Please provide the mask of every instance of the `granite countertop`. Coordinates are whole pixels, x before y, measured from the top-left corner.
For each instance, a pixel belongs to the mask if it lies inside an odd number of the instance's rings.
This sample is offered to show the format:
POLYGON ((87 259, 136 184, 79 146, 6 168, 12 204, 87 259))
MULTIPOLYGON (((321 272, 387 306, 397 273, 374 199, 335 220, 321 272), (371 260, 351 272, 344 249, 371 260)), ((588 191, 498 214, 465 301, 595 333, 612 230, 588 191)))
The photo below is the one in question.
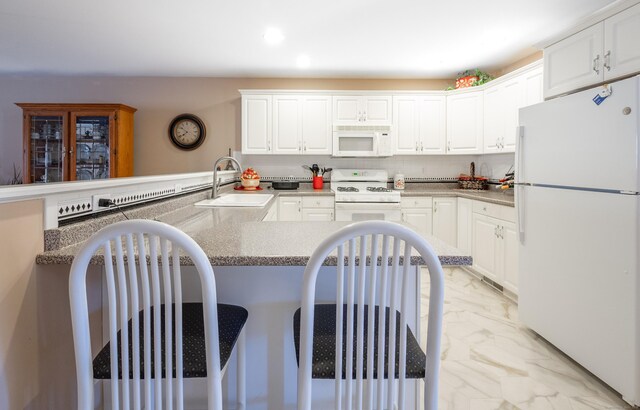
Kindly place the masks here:
MULTIPOLYGON (((350 222, 307 222, 261 221, 279 195, 333 195, 326 184, 324 190, 301 189, 297 191, 283 191, 265 190, 261 193, 274 193, 274 197, 264 208, 198 208, 192 204, 206 198, 209 192, 202 192, 166 201, 174 202, 173 206, 161 203, 126 212, 130 218, 154 219, 177 227, 193 237, 205 251, 213 266, 305 266, 312 252, 322 240, 350 222)), ((45 243, 49 237, 51 243, 47 244, 47 251, 37 256, 36 264, 71 264, 82 242, 99 228, 125 218, 120 213, 106 216, 62 227, 45 233, 45 243)), ((438 254, 442 265, 471 265, 472 257, 430 235, 427 240, 438 254)), ((91 263, 104 264, 103 257, 97 254, 91 263)), ((420 256, 413 256, 411 264, 423 264, 420 256)), ((334 265, 337 259, 329 257, 325 263, 334 265)), ((187 265, 192 263, 186 258, 180 261, 187 265)))
POLYGON ((465 190, 457 188, 457 183, 407 183, 404 190, 400 192, 402 196, 453 196, 492 203, 501 205, 514 207, 514 193, 512 189, 504 191, 496 190, 494 185, 490 185, 490 190, 465 190))
MULTIPOLYGON (((406 188, 400 192, 402 196, 452 196, 466 198, 476 200, 507 206, 514 207, 514 190, 501 191, 496 189, 495 185, 491 185, 489 190, 465 190, 457 188, 457 183, 417 183, 414 182, 406 184, 406 188)), ((330 183, 325 183, 322 190, 313 190, 310 183, 301 183, 299 189, 295 190, 274 190, 269 187, 260 192, 272 193, 276 193, 280 196, 308 196, 312 195, 329 196, 335 195, 330 188, 330 183)), ((390 183, 389 188, 393 188, 390 183)))
MULTIPOLYGON (((197 208, 192 204, 209 196, 209 191, 203 191, 131 209, 124 209, 129 218, 155 219, 180 228, 194 238, 205 249, 213 266, 244 266, 248 265, 303 266, 320 241, 349 222, 262 222, 263 217, 279 196, 333 196, 329 183, 321 190, 312 189, 311 184, 302 183, 298 190, 274 190, 267 186, 261 193, 274 193, 274 198, 264 208, 197 208)), ((122 214, 114 213, 108 215, 45 231, 45 252, 37 256, 36 263, 41 264, 70 264, 81 243, 100 228, 124 219, 122 214)), ((513 191, 474 191, 457 189, 456 183, 407 183, 405 190, 401 191, 401 196, 453 196, 484 201, 507 206, 514 206, 513 191)), ((432 244, 443 265, 471 265, 471 257, 433 237, 427 237, 428 242, 432 244)), ((220 193, 232 192, 232 186, 226 186, 220 193)), ((98 256, 93 263, 103 263, 98 256)))

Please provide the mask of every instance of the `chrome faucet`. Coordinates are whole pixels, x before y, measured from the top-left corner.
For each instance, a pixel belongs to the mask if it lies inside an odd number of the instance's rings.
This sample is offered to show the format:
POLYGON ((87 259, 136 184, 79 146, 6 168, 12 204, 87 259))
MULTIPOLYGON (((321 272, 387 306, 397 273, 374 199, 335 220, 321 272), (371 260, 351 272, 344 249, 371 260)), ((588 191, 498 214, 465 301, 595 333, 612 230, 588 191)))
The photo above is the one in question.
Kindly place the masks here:
POLYGON ((217 176, 218 168, 219 163, 226 161, 230 161, 235 163, 238 171, 242 174, 243 170, 239 162, 234 158, 230 156, 224 156, 226 157, 221 157, 215 161, 213 172, 212 199, 216 199, 218 196, 217 192, 220 182, 217 176))

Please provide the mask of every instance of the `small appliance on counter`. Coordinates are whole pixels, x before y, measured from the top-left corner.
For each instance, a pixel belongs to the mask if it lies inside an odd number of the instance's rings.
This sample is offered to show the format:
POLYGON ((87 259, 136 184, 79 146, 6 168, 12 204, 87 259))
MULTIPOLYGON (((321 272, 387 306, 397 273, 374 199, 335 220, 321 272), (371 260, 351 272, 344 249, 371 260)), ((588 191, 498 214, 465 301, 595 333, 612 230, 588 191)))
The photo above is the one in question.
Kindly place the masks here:
POLYGON ((272 184, 272 188, 278 190, 295 190, 299 188, 299 181, 273 181, 272 184))

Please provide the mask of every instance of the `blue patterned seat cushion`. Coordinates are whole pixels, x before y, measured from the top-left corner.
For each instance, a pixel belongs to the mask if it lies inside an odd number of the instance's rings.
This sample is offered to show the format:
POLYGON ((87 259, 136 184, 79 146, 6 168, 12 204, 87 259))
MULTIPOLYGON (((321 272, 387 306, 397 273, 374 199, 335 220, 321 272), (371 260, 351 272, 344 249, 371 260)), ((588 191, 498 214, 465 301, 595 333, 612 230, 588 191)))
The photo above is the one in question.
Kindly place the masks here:
MULTIPOLYGON (((335 379, 336 311, 336 304, 316 304, 314 312, 314 332, 312 366, 312 377, 318 379, 335 379)), ((407 325, 406 378, 425 378, 425 372, 426 356, 421 349, 414 335, 407 325)), ((347 305, 343 305, 343 330, 342 379, 346 379, 346 359, 347 305)), ((399 378, 400 313, 396 311, 396 345, 394 378, 399 378)), ((368 350, 367 344, 368 334, 368 306, 364 305, 364 359, 363 378, 366 378, 368 350)), ((379 306, 375 306, 374 337, 374 369, 373 376, 377 379, 378 342, 377 338, 378 328, 378 318, 379 306)), ((301 308, 294 313, 294 339, 297 359, 299 364, 300 324, 301 308)), ((356 379, 356 347, 357 305, 354 305, 354 312, 353 373, 351 378, 356 379)), ((385 316, 385 346, 389 344, 389 309, 387 306, 385 316)), ((384 379, 388 378, 388 349, 384 353, 384 379)))
MULTIPOLYGON (((203 313, 202 303, 183 303, 183 378, 201 378, 207 376, 203 313)), ((238 337, 248 317, 248 312, 244 307, 222 304, 217 304, 218 314, 220 357, 221 369, 227 363, 238 337)), ((93 361, 94 379, 111 379, 110 358, 110 342, 103 347, 93 361)), ((165 336, 164 305, 161 306, 161 319, 162 378, 166 378, 166 372, 164 360, 165 354, 165 336)), ((144 347, 143 342, 143 311, 139 311, 139 316, 141 365, 140 370, 140 378, 143 378, 144 347)), ((129 338, 129 378, 133 378, 132 351, 132 321, 128 320, 129 338)), ((153 307, 151 307, 151 377, 154 377, 153 307)), ((120 330, 118 336, 118 378, 122 379, 120 330)), ((173 334, 173 365, 172 376, 176 378, 175 357, 175 330, 173 334)), ((175 328, 175 305, 172 310, 172 324, 175 328)))

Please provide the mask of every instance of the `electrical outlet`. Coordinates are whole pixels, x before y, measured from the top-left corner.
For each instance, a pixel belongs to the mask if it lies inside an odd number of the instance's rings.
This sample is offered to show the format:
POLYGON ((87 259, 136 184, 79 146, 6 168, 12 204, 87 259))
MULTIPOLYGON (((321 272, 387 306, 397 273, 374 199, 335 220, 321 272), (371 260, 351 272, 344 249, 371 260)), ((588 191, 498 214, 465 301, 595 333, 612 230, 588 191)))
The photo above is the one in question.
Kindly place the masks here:
POLYGON ((92 202, 93 210, 105 210, 110 208, 109 206, 101 205, 100 206, 99 200, 102 199, 111 199, 111 194, 104 193, 102 194, 98 194, 92 195, 92 202))

